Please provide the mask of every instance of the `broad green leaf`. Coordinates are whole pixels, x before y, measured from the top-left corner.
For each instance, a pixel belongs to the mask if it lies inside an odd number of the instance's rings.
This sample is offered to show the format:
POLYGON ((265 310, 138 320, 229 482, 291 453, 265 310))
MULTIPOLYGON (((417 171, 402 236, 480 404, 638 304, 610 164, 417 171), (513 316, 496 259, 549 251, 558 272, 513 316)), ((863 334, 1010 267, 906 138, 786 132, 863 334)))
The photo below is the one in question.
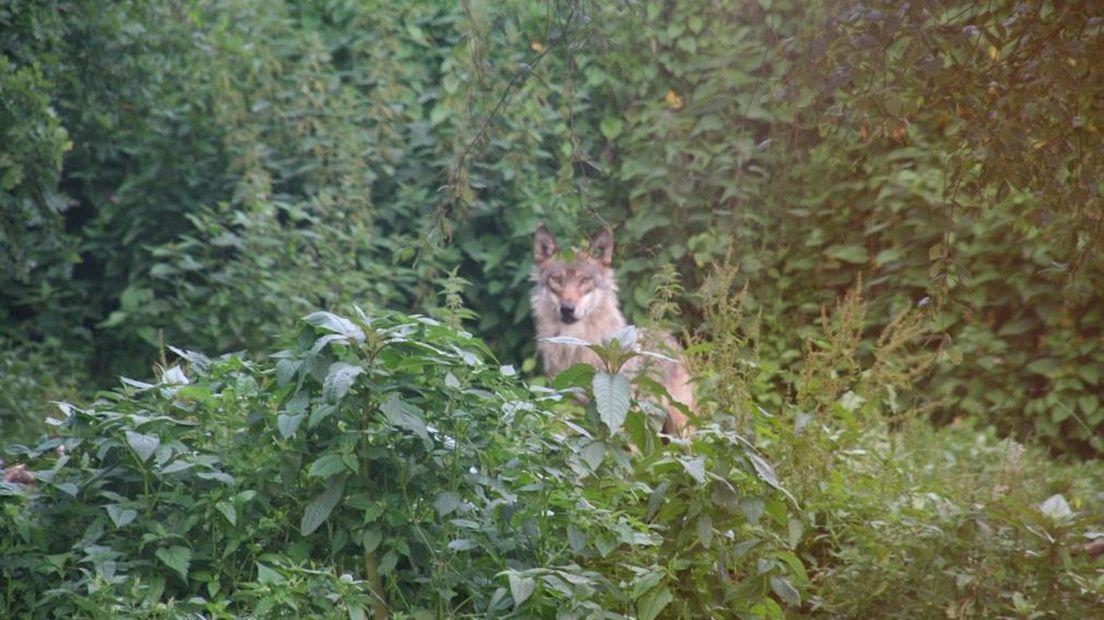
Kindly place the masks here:
POLYGON ((776 489, 780 491, 793 501, 793 497, 789 493, 780 483, 774 470, 770 463, 755 453, 749 451, 747 455, 755 470, 758 476, 768 484, 776 489))
POLYGON ((658 570, 652 570, 638 577, 633 585, 631 596, 632 600, 637 600, 657 587, 663 579, 664 573, 658 570))
POLYGON ((865 247, 854 244, 849 245, 834 245, 828 248, 823 252, 830 258, 844 262, 858 264, 865 263, 868 259, 868 253, 865 247))
POLYGON ((311 314, 304 318, 304 321, 312 325, 344 336, 357 342, 363 342, 365 338, 363 331, 356 325, 347 319, 325 311, 319 311, 311 314))
POLYGON ((394 426, 411 431, 423 439, 429 438, 425 423, 420 410, 415 406, 407 402, 393 392, 381 405, 380 409, 385 415, 390 423, 394 426))
POLYGON ((346 476, 337 476, 329 479, 325 490, 311 501, 306 507, 300 525, 300 531, 303 536, 308 536, 326 521, 343 496, 346 476))
POLYGON ((363 367, 343 362, 334 362, 330 367, 324 380, 322 393, 324 399, 327 403, 336 404, 347 394, 357 378, 363 371, 363 367))
POLYGON ((277 428, 281 435, 286 439, 291 438, 299 427, 306 414, 299 413, 294 415, 284 414, 279 414, 277 418, 277 428))
POLYGON ((180 546, 173 546, 169 548, 160 548, 155 552, 155 556, 178 575, 181 579, 186 580, 188 574, 192 553, 188 548, 180 546))
POLYGON ((234 505, 226 501, 220 501, 215 504, 216 509, 223 515, 232 526, 237 524, 237 513, 234 505))
POLYGON ((591 364, 583 363, 576 363, 561 372, 553 379, 552 385, 555 389, 564 389, 574 387, 583 387, 592 383, 596 370, 591 364))
POLYGON ((327 403, 320 403, 315 405, 315 406, 308 421, 308 428, 311 429, 337 411, 337 409, 335 405, 327 403))
POLYGON ((762 498, 758 497, 744 497, 739 500, 739 506, 748 522, 753 525, 757 524, 765 509, 765 504, 762 498))
POLYGON ((606 372, 597 372, 594 377, 592 385, 597 409, 602 422, 610 429, 611 434, 617 433, 623 424, 631 403, 630 397, 631 387, 624 375, 618 374, 612 375, 606 372))
POLYGON ((364 553, 370 553, 374 552, 382 541, 382 531, 376 528, 372 528, 364 531, 361 542, 364 553))
POLYGON ((137 512, 133 509, 125 508, 117 504, 114 504, 106 506, 107 513, 116 527, 120 528, 134 521, 137 516, 137 512))
POLYGON ((443 517, 455 511, 461 505, 461 498, 458 493, 451 491, 446 491, 437 495, 434 503, 434 507, 439 516, 443 517))
POLYGON ((612 116, 608 116, 601 119, 599 128, 601 132, 608 140, 612 141, 622 134, 623 127, 623 123, 621 119, 612 116))
POLYGON ((332 476, 347 469, 346 465, 340 453, 327 453, 317 459, 311 464, 307 476, 327 478, 332 476))
POLYGON ((514 574, 509 574, 509 583, 510 591, 514 601, 514 608, 516 609, 533 594, 536 588, 536 582, 532 578, 524 577, 514 574))
POLYGON ((783 602, 792 607, 798 607, 802 604, 800 594, 787 578, 773 574, 769 579, 770 586, 772 590, 783 602))
POLYGON ((699 483, 705 483, 705 456, 699 456, 690 459, 682 458, 679 460, 685 470, 699 483))
POLYGON ((660 613, 673 599, 673 595, 667 587, 660 586, 649 591, 637 600, 637 615, 639 620, 654 620, 660 613))
POLYGON ((157 436, 142 434, 131 431, 126 431, 125 435, 129 446, 139 458, 143 462, 147 461, 154 453, 160 445, 160 440, 157 436))
POLYGON ((708 549, 711 545, 713 537, 713 526, 711 518, 707 514, 703 514, 698 520, 697 525, 697 529, 698 539, 702 546, 708 549))
POLYGON ((587 445, 580 451, 580 455, 592 471, 596 471, 600 466, 606 454, 606 447, 604 443, 600 441, 594 441, 587 445))
POLYGON ((280 584, 285 583, 286 579, 279 573, 273 569, 257 561, 257 582, 263 584, 280 584))
POLYGON ((586 537, 583 532, 573 525, 568 525, 567 530, 567 537, 568 543, 574 553, 583 553, 586 548, 586 537))
POLYGON ((1052 377, 1060 367, 1060 360, 1053 358, 1040 358, 1027 364, 1026 368, 1029 372, 1049 377, 1052 377))
POLYGON ((276 365, 276 376, 278 385, 282 387, 288 385, 298 372, 302 366, 302 362, 288 359, 280 359, 276 365))
POLYGON ((473 549, 479 546, 476 542, 470 539, 456 539, 448 542, 447 549, 455 551, 461 551, 473 549))

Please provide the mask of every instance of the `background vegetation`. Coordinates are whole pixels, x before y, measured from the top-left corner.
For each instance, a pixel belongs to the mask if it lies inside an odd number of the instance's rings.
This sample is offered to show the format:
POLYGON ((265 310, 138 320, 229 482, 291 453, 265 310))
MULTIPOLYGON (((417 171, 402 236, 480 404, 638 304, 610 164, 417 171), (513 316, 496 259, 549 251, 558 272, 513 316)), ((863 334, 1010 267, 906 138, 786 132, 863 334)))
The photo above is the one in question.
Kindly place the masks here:
POLYGON ((1090 615, 1104 592, 1099 563, 1075 552, 1099 530, 1104 318, 1100 139, 1104 121, 1104 9, 1094 2, 708 2, 256 2, 249 0, 138 3, 3 0, 0 16, 0 444, 43 476, 36 492, 4 485, 0 572, 8 614, 273 615, 378 613, 379 592, 396 614, 569 614, 896 617, 1090 615), (655 445, 630 456, 600 411, 548 404, 559 389, 528 391, 497 363, 536 375, 527 304, 532 229, 542 220, 568 240, 613 225, 623 304, 633 321, 666 323, 684 334, 699 380, 702 431, 687 445, 655 445), (356 338, 327 322, 296 323, 319 308, 353 318, 352 302, 368 309, 356 338), (390 330, 402 332, 407 363, 380 353, 390 330), (380 308, 438 317, 440 326, 388 314, 380 308), (148 381, 97 394, 123 375, 148 381), (248 353, 214 361, 185 351, 248 353), (478 471, 503 472, 497 482, 476 479, 478 471))

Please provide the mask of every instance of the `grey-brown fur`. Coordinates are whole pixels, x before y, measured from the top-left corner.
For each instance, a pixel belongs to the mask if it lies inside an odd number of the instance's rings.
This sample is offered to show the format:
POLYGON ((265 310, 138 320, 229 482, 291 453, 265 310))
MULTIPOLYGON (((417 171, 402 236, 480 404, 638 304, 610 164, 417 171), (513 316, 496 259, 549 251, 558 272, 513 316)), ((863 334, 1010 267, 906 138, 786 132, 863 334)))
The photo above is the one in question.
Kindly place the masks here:
MULTIPOLYGON (((568 336, 595 343, 625 327, 626 321, 619 307, 617 295, 618 290, 612 265, 613 237, 609 229, 605 228, 596 235, 587 250, 573 252, 572 261, 566 261, 558 250, 558 245, 549 231, 542 225, 537 228, 534 240, 535 267, 532 276, 531 305, 537 329, 538 349, 546 376, 554 377, 573 364, 586 363, 600 368, 600 360, 587 347, 549 343, 545 338, 568 336), (574 310, 568 313, 565 306, 574 310)), ((673 398, 693 411, 694 403, 690 376, 676 340, 667 332, 643 334, 641 345, 642 349, 666 353, 678 361, 664 361, 641 356, 634 357, 623 370, 631 377, 644 370, 664 385, 673 398)), ((668 419, 663 428, 668 433, 685 433, 688 429, 686 416, 674 406, 667 406, 668 419)))

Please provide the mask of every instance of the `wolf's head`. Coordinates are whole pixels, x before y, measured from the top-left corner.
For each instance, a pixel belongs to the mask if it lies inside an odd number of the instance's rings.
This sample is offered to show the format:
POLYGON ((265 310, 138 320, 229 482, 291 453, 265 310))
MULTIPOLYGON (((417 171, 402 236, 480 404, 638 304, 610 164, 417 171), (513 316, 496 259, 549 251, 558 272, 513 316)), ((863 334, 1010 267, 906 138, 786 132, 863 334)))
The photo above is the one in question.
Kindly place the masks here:
POLYGON ((609 228, 604 228, 594 236, 588 249, 572 251, 566 257, 560 253, 558 243, 543 224, 536 229, 534 241, 534 254, 536 266, 533 277, 536 286, 533 301, 534 309, 546 318, 569 325, 585 319, 593 313, 608 311, 611 303, 616 312, 616 285, 611 267, 613 250, 613 236, 609 228))

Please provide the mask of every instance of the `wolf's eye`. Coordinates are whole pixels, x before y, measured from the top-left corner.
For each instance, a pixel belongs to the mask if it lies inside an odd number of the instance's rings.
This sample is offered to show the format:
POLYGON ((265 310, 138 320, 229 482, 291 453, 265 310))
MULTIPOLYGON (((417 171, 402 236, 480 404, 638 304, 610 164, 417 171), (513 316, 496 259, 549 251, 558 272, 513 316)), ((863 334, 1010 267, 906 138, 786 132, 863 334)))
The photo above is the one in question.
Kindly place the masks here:
POLYGON ((548 282, 550 286, 557 288, 562 287, 562 276, 558 275, 549 278, 548 282))
POLYGON ((580 279, 580 283, 584 286, 590 286, 594 285, 594 278, 590 276, 585 276, 580 279))

